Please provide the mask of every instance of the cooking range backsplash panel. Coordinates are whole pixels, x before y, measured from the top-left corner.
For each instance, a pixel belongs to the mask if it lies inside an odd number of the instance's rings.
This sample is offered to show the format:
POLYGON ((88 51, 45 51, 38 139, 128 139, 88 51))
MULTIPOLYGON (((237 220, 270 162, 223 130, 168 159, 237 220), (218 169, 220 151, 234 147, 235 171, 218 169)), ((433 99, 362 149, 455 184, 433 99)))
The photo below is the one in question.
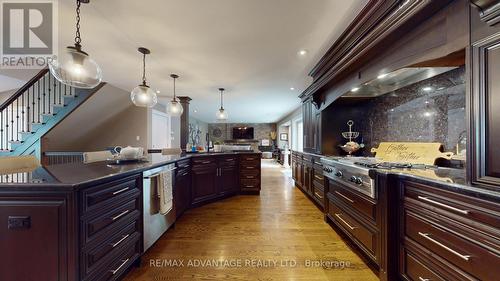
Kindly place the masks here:
POLYGON ((357 142, 362 142, 367 146, 356 154, 371 157, 370 148, 375 147, 382 141, 440 142, 444 144, 445 150, 455 152, 459 143, 459 149, 464 149, 466 130, 465 113, 465 66, 456 69, 372 99, 357 100, 341 98, 336 101, 324 111, 323 118, 328 121, 323 123, 328 125, 323 130, 323 153, 331 155, 342 155, 346 154, 337 146, 346 142, 341 136, 341 132, 348 130, 346 123, 351 118, 355 123, 353 130, 361 132, 357 142))

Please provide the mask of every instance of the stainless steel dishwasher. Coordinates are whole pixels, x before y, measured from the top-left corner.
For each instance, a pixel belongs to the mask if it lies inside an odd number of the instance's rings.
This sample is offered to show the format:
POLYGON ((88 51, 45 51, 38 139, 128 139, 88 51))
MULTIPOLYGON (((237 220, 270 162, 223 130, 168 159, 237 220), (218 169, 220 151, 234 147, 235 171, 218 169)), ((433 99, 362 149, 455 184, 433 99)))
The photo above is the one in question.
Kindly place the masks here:
POLYGON ((168 188, 173 189, 173 182, 175 178, 175 164, 169 164, 167 165, 149 170, 143 172, 143 210, 144 236, 143 238, 144 252, 152 246, 167 230, 175 221, 176 217, 175 210, 175 205, 172 204, 172 209, 164 215, 159 211, 160 200, 157 187, 158 177, 163 173, 165 173, 165 180, 168 181, 168 188))

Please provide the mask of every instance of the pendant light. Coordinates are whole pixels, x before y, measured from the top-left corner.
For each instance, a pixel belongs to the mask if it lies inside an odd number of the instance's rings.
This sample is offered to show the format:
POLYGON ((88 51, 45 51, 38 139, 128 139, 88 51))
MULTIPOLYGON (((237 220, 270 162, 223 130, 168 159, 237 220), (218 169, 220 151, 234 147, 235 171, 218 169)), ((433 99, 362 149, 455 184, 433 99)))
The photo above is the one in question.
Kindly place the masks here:
POLYGON ((181 116, 183 112, 183 108, 181 104, 177 101, 176 96, 176 80, 179 76, 175 74, 171 74, 170 77, 173 78, 173 98, 167 105, 167 109, 166 107, 167 114, 173 117, 177 117, 181 116))
POLYGON ((68 46, 65 50, 59 57, 55 56, 48 63, 51 74, 60 82, 67 85, 78 88, 85 88, 90 89, 96 87, 102 80, 102 73, 100 67, 94 60, 90 58, 88 54, 82 50, 80 31, 80 7, 81 3, 88 3, 90 0, 77 0, 76 13, 76 33, 74 46, 68 46))
POLYGON ((218 121, 223 121, 227 120, 228 116, 228 115, 223 106, 223 93, 225 89, 223 88, 219 88, 220 94, 220 107, 218 111, 216 112, 216 116, 218 121))
POLYGON ((145 70, 146 66, 145 59, 147 54, 150 54, 150 50, 141 46, 138 51, 143 54, 143 67, 142 84, 134 88, 131 92, 131 99, 134 105, 141 107, 153 107, 157 102, 157 97, 155 92, 147 85, 146 78, 145 70))

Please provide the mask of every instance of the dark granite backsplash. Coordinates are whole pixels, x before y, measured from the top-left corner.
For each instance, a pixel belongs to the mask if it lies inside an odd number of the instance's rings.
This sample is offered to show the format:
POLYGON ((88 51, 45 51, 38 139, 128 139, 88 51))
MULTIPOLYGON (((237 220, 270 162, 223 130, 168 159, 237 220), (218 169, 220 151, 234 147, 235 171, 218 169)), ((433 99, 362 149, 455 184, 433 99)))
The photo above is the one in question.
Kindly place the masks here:
POLYGON ((341 97, 325 110, 323 118, 328 120, 322 124, 328 124, 323 130, 324 137, 323 148, 325 154, 341 155, 345 154, 337 146, 346 142, 341 136, 341 132, 349 130, 346 123, 350 118, 354 121, 353 131, 360 131, 360 136, 355 140, 359 143, 363 142, 366 147, 357 154, 371 157, 370 148, 377 147, 380 142, 387 141, 436 142, 443 143, 445 151, 456 151, 456 146, 466 129, 465 114, 465 68, 461 67, 432 78, 416 83, 378 97, 366 100, 350 100, 341 97))

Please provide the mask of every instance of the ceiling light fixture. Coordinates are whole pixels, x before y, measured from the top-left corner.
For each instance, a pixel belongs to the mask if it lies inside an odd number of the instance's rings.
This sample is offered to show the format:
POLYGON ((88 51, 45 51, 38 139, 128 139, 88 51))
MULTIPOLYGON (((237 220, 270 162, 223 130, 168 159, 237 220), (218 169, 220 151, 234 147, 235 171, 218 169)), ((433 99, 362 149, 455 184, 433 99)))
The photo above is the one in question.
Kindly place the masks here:
POLYGON ((82 50, 80 28, 80 9, 81 3, 88 3, 90 0, 77 0, 76 13, 76 30, 74 46, 68 46, 60 57, 55 56, 50 60, 48 65, 51 73, 57 80, 64 84, 77 88, 84 88, 91 89, 97 86, 102 80, 102 72, 98 64, 94 60, 90 58, 88 54, 82 50))
POLYGON ((379 79, 383 79, 389 75, 386 73, 385 74, 381 74, 376 77, 379 79))
POLYGON ((183 108, 179 101, 177 101, 176 96, 176 80, 179 76, 175 74, 171 74, 170 77, 173 78, 173 99, 168 103, 167 108, 167 112, 170 116, 177 117, 181 116, 183 112, 183 108))
POLYGON ((355 87, 351 89, 351 92, 356 92, 361 88, 357 87, 355 87))
POLYGON ((143 65, 142 84, 134 88, 131 92, 131 99, 134 105, 141 107, 153 107, 157 102, 157 97, 155 93, 147 84, 145 70, 146 66, 145 59, 146 55, 151 53, 149 49, 143 47, 139 47, 138 51, 143 54, 143 65))
POLYGON ((219 88, 220 94, 220 107, 218 111, 216 113, 216 117, 218 121, 223 121, 227 120, 228 116, 228 115, 223 106, 223 93, 225 89, 223 88, 219 88))
POLYGON ((296 89, 293 87, 291 87, 290 90, 293 91, 296 89))
POLYGON ((304 56, 309 52, 307 50, 303 49, 301 50, 299 50, 298 53, 300 56, 304 56))

